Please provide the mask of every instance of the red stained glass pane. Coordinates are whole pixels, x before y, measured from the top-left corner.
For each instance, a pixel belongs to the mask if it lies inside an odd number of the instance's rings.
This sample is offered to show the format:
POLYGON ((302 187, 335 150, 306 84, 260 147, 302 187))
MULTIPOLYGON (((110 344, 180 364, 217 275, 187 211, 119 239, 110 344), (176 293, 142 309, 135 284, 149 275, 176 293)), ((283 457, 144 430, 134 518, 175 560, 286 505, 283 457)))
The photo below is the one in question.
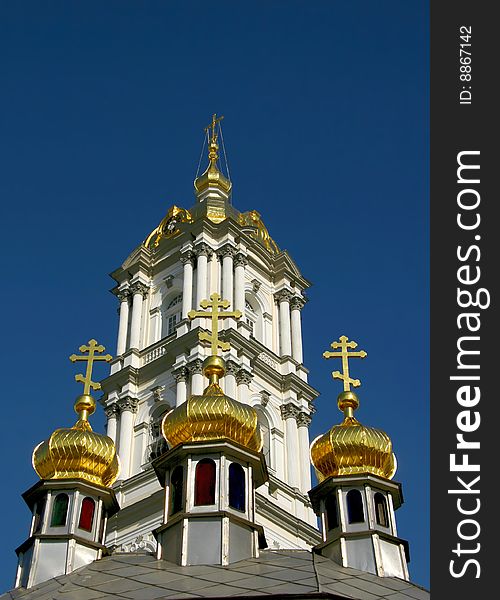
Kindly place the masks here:
POLYGON ((196 506, 203 505, 211 505, 215 504, 216 465, 214 461, 210 459, 203 459, 197 464, 195 474, 195 496, 194 503, 196 506))
POLYGON ((85 497, 82 502, 78 528, 91 532, 92 528, 93 520, 95 508, 95 503, 93 499, 85 497))

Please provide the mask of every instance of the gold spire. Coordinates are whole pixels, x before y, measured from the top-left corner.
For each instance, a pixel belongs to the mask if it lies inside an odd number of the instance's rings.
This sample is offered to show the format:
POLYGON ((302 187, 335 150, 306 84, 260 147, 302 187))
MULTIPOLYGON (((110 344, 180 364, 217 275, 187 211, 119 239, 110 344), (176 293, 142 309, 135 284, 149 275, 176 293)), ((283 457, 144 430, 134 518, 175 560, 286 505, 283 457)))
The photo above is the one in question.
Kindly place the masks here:
POLYGON ((74 354, 69 357, 72 362, 81 361, 87 361, 87 367, 85 376, 80 374, 75 376, 75 380, 84 384, 84 393, 77 398, 74 408, 79 417, 73 428, 61 428, 53 432, 49 439, 39 444, 33 451, 32 465, 41 479, 81 479, 107 487, 111 486, 117 478, 119 473, 119 463, 114 442, 108 437, 94 432, 87 418, 95 412, 96 404, 94 398, 88 393, 92 389, 100 389, 100 384, 92 381, 93 365, 95 361, 104 361, 109 362, 113 358, 109 355, 99 356, 95 354, 104 352, 105 348, 92 338, 87 344, 79 347, 80 352, 89 354, 78 356, 74 354))
POLYGON ((210 311, 189 311, 188 316, 191 320, 198 317, 211 317, 212 332, 199 332, 200 341, 210 341, 212 354, 203 362, 203 372, 210 382, 201 396, 193 396, 165 416, 162 423, 163 436, 171 446, 194 441, 210 441, 222 439, 229 439, 258 452, 262 446, 262 440, 256 412, 253 407, 241 403, 225 395, 219 384, 219 379, 225 375, 225 362, 218 354, 218 349, 225 351, 229 350, 230 344, 219 339, 218 334, 218 320, 225 318, 241 318, 241 312, 237 310, 231 312, 219 310, 229 308, 230 302, 221 298, 217 292, 210 295, 210 301, 205 299, 200 302, 201 308, 210 308, 210 311))
POLYGON ((213 114, 212 121, 208 126, 204 128, 205 133, 209 136, 208 151, 209 165, 203 174, 195 180, 194 185, 196 193, 200 194, 211 187, 219 188, 227 198, 232 187, 230 180, 225 177, 219 170, 217 166, 219 146, 217 142, 218 138, 217 126, 224 117, 217 118, 216 114, 213 114), (211 134, 208 133, 211 128, 211 134))
POLYGON ((364 426, 354 417, 354 412, 359 406, 359 398, 349 387, 360 387, 360 380, 351 378, 349 371, 349 358, 365 358, 368 354, 363 350, 356 352, 348 350, 357 348, 357 342, 349 341, 347 336, 341 336, 338 341, 332 342, 331 347, 335 350, 340 349, 339 352, 323 352, 323 358, 342 358, 342 373, 336 370, 332 374, 333 378, 343 381, 344 391, 337 396, 338 407, 344 414, 344 419, 341 424, 333 426, 328 432, 314 440, 311 444, 311 460, 315 468, 320 481, 330 476, 337 476, 364 473, 371 473, 389 479, 394 476, 396 469, 396 459, 392 449, 392 443, 388 435, 384 432, 375 428, 364 426))

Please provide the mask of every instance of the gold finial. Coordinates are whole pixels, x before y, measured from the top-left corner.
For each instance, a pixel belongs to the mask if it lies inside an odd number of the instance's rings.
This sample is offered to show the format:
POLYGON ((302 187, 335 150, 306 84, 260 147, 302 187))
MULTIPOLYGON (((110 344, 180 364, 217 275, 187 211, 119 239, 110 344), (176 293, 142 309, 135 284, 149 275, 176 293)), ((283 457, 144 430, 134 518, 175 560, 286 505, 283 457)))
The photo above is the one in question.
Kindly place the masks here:
POLYGON ((204 317, 211 316, 212 324, 212 329, 211 333, 201 332, 199 334, 200 341, 209 341, 211 344, 211 351, 213 356, 217 356, 218 348, 224 351, 229 350, 230 346, 229 342, 223 342, 218 337, 218 319, 230 317, 238 319, 242 316, 241 311, 237 310, 231 312, 227 312, 218 311, 219 308, 229 308, 230 302, 221 298, 221 296, 216 292, 210 295, 210 301, 205 299, 200 302, 201 308, 211 308, 211 311, 197 311, 193 310, 189 311, 187 316, 191 319, 198 317, 204 317))
POLYGON ((334 349, 340 348, 341 352, 324 352, 323 357, 327 359, 334 358, 341 358, 343 372, 336 371, 332 372, 333 379, 341 379, 344 383, 344 392, 350 391, 350 386, 357 387, 361 385, 360 379, 352 379, 349 374, 349 367, 348 358, 364 358, 368 355, 365 351, 349 352, 349 348, 354 349, 359 345, 353 341, 348 341, 348 336, 340 336, 339 342, 333 342, 330 346, 334 349))
POLYGON ((85 355, 78 355, 72 354, 69 358, 72 362, 83 361, 87 361, 86 375, 79 374, 75 375, 75 381, 83 383, 84 387, 83 395, 88 396, 91 389, 96 390, 102 389, 100 383, 92 382, 92 373, 94 361, 103 361, 110 362, 113 357, 109 354, 102 356, 98 356, 95 354, 104 352, 105 348, 104 346, 98 344, 95 339, 91 339, 88 343, 88 345, 83 345, 79 347, 80 352, 89 354, 85 355))

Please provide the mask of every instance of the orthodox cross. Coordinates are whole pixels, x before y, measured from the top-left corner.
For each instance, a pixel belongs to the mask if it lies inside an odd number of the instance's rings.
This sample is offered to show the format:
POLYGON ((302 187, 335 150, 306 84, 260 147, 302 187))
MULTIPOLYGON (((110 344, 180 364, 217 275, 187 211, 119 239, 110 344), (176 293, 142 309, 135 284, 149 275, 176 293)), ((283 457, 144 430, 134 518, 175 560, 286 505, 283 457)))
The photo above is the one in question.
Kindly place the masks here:
POLYGON ((72 354, 69 358, 72 362, 83 361, 87 362, 86 374, 84 376, 80 374, 75 375, 75 381, 80 382, 84 384, 84 395, 89 395, 90 389, 97 390, 101 389, 100 383, 93 382, 91 378, 92 376, 93 365, 94 361, 103 361, 110 362, 113 358, 110 354, 99 356, 95 354, 104 352, 105 348, 104 346, 98 344, 95 339, 91 339, 88 343, 88 345, 83 345, 79 347, 80 352, 89 354, 79 355, 72 354))
POLYGON ((349 365, 348 360, 351 358, 365 358, 368 354, 363 350, 356 352, 349 352, 349 349, 354 349, 359 345, 353 341, 348 341, 348 336, 340 336, 339 342, 333 342, 330 346, 334 349, 340 349, 340 352, 324 352, 323 357, 327 359, 334 358, 342 358, 342 368, 343 372, 336 371, 332 372, 333 379, 341 379, 344 383, 344 391, 350 391, 350 386, 357 387, 361 385, 360 379, 352 379, 349 374, 349 365))
POLYGON ((216 125, 225 117, 223 116, 218 117, 220 118, 216 118, 216 113, 214 113, 212 117, 212 123, 205 127, 204 131, 208 133, 208 129, 212 129, 212 139, 209 141, 213 142, 216 141, 217 137, 216 132, 216 125))
POLYGON ((201 308, 210 308, 210 311, 197 311, 193 310, 189 311, 187 316, 191 319, 198 317, 204 317, 211 316, 212 324, 212 329, 211 333, 203 332, 198 333, 200 341, 209 341, 211 344, 211 354, 217 356, 217 349, 220 347, 222 351, 227 351, 230 346, 229 342, 223 342, 218 337, 218 319, 230 317, 238 319, 243 315, 238 309, 232 312, 227 311, 225 312, 217 310, 220 308, 227 309, 231 303, 227 300, 223 300, 217 292, 210 295, 210 301, 205 299, 200 302, 201 308))

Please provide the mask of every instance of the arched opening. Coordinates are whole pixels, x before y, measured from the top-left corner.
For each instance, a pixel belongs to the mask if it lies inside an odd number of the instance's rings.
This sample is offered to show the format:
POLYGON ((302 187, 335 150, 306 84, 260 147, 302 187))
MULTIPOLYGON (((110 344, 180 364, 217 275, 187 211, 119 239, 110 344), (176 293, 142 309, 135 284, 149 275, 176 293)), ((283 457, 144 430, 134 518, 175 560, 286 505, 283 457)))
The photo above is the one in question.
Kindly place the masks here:
POLYGON ((61 493, 55 497, 53 504, 50 527, 60 527, 65 526, 66 522, 69 502, 69 498, 67 494, 61 493))
POLYGON ((378 492, 374 495, 375 512, 377 524, 384 527, 389 527, 387 504, 386 499, 382 493, 378 492))
POLYGON ((161 424, 166 413, 170 410, 170 406, 166 403, 162 403, 161 405, 157 406, 151 414, 150 420, 148 452, 147 453, 146 459, 151 461, 165 453, 168 449, 168 445, 166 440, 163 436, 161 429, 161 424))
POLYGON ((203 459, 196 464, 195 477, 194 506, 207 505, 215 505, 216 470, 216 466, 214 461, 210 459, 203 459))
POLYGON ((182 298, 182 294, 176 293, 173 297, 171 296, 166 300, 162 315, 162 338, 167 337, 175 333, 176 325, 181 319, 182 298))
POLYGON ((95 509, 95 501, 89 497, 85 497, 82 502, 79 520, 78 527, 83 530, 90 532, 92 529, 93 522, 95 509))
POLYGON ((330 493, 327 497, 325 501, 325 506, 327 526, 327 530, 330 531, 338 527, 339 525, 338 512, 338 508, 335 493, 330 493))
POLYGON ((184 470, 182 466, 178 465, 174 469, 171 476, 171 491, 170 514, 173 515, 182 510, 183 504, 184 473, 184 470))
POLYGON ((364 522, 364 512, 362 496, 360 490, 350 490, 347 494, 346 498, 347 504, 348 521, 350 524, 364 522))
POLYGON ((256 299, 249 294, 245 295, 245 313, 244 318, 251 331, 251 335, 257 340, 264 344, 263 318, 261 308, 256 299))
POLYGON ((245 472, 242 466, 237 463, 231 463, 229 467, 229 506, 240 511, 245 511, 245 495, 246 490, 245 479, 245 472))
POLYGON ((44 513, 45 513, 46 498, 44 497, 37 501, 35 511, 35 516, 33 528, 33 533, 39 533, 42 529, 44 513))

